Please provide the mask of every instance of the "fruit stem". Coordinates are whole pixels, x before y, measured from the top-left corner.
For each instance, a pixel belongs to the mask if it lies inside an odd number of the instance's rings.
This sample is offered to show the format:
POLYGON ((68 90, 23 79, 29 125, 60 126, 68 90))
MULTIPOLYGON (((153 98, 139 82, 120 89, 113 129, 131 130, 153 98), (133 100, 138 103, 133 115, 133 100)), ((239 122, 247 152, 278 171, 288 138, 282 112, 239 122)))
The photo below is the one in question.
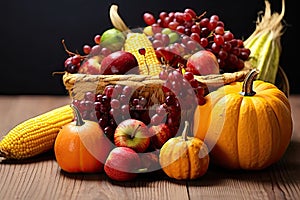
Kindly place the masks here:
POLYGON ((253 82, 258 74, 259 73, 257 69, 252 69, 246 76, 244 80, 242 88, 242 92, 240 94, 244 96, 253 96, 257 93, 253 90, 253 82))
POLYGON ((203 18, 201 17, 204 17, 207 12, 205 10, 203 13, 195 18, 195 20, 199 20, 203 18))
POLYGON ((57 75, 62 75, 66 73, 64 72, 52 72, 52 76, 57 75))
POLYGON ((141 126, 141 124, 139 124, 131 134, 130 136, 132 140, 134 138, 138 130, 141 126))
POLYGON ((66 40, 62 39, 62 43, 65 51, 71 56, 73 55, 77 55, 76 54, 68 50, 66 46, 65 41, 66 40))
POLYGON ((75 53, 68 50, 66 44, 65 45, 65 41, 66 40, 62 39, 62 43, 65 51, 67 52, 69 56, 79 55, 82 59, 86 58, 86 56, 83 56, 78 53, 75 53))
POLYGON ((133 172, 138 173, 144 173, 148 172, 148 168, 140 168, 135 171, 133 172))
POLYGON ((187 139, 188 132, 189 122, 187 121, 185 121, 185 125, 183 130, 182 133, 182 137, 185 142, 187 139))
POLYGON ((79 110, 75 105, 72 104, 70 105, 74 112, 75 116, 76 126, 81 126, 85 124, 84 120, 83 120, 79 110))

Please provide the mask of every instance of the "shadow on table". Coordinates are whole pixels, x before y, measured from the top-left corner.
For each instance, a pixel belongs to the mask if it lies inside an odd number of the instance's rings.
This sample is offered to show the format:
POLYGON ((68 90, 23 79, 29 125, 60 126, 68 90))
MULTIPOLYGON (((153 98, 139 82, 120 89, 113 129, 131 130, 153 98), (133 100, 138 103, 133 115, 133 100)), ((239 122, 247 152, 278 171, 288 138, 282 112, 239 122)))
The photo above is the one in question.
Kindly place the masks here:
POLYGON ((300 159, 295 158, 296 155, 299 155, 300 151, 300 143, 295 141, 291 141, 290 145, 281 160, 276 163, 265 169, 256 171, 234 170, 235 171, 228 170, 212 165, 210 167, 207 173, 201 178, 194 181, 188 181, 190 186, 210 186, 220 185, 224 183, 224 181, 237 180, 243 182, 243 181, 257 183, 269 183, 275 182, 281 182, 288 183, 290 182, 295 183, 300 183, 300 159))
POLYGON ((33 157, 19 160, 13 159, 5 159, 1 160, 1 164, 21 164, 36 163, 51 160, 55 159, 54 151, 52 150, 45 152, 33 157))
MULTIPOLYGON (((72 179, 77 179, 91 181, 100 180, 109 182, 112 184, 127 187, 144 187, 153 182, 162 181, 168 181, 179 185, 196 186, 210 186, 221 185, 225 182, 231 180, 243 182, 244 181, 256 183, 271 183, 275 180, 287 183, 292 182, 300 183, 300 159, 294 156, 300 155, 300 142, 296 141, 291 141, 290 145, 281 160, 266 169, 257 171, 250 171, 238 170, 232 171, 221 168, 211 164, 206 174, 198 179, 189 181, 183 180, 176 180, 169 177, 161 170, 140 174, 135 180, 122 182, 110 180, 105 173, 93 173, 89 174, 85 173, 68 173, 61 170, 60 172, 62 175, 72 179)), ((3 160, 2 163, 13 164, 20 164, 41 162, 51 160, 55 160, 54 151, 50 151, 29 159, 19 160, 3 160)))

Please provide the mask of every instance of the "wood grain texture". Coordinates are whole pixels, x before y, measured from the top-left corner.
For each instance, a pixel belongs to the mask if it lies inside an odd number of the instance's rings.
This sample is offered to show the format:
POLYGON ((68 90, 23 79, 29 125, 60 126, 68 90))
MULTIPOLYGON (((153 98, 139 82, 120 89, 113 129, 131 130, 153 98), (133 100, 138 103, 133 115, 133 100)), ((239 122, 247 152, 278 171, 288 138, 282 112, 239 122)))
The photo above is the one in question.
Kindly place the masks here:
MULTIPOLYGON (((61 171, 55 160, 54 152, 48 152, 25 161, 7 161, 0 163, 0 200, 25 200, 40 199, 44 200, 75 199, 114 199, 147 200, 176 199, 180 200, 193 199, 197 200, 202 199, 220 199, 224 200, 245 199, 290 199, 295 200, 300 198, 300 111, 300 95, 289 97, 292 108, 292 112, 294 123, 294 129, 291 142, 284 156, 279 162, 264 170, 247 172, 243 171, 227 171, 211 165, 207 173, 202 177, 193 181, 178 181, 168 178, 162 171, 158 171, 140 175, 135 181, 125 182, 119 182, 110 180, 104 173, 98 174, 71 174, 61 171)), ((0 96, 0 137, 4 136, 9 130, 17 124, 29 118, 70 102, 69 97, 53 96, 0 96)))

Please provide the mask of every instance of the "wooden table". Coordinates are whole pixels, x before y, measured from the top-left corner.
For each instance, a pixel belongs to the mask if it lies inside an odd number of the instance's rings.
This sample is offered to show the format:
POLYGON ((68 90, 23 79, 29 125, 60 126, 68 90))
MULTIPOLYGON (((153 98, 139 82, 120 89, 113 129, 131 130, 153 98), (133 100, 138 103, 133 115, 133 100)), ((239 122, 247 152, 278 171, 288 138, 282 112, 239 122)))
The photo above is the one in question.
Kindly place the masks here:
MULTIPOLYGON (((93 199, 139 199, 137 200, 146 199, 152 200, 157 199, 177 199, 181 200, 190 199, 200 200, 219 199, 225 200, 242 199, 300 199, 300 96, 293 95, 289 98, 292 107, 294 124, 294 129, 291 143, 282 159, 277 163, 265 170, 252 172, 238 171, 227 171, 211 166, 206 174, 198 180, 192 181, 175 181, 170 179, 160 171, 141 175, 135 181, 127 182, 121 182, 111 181, 104 173, 100 174, 67 174, 61 171, 55 160, 53 152, 47 153, 27 161, 19 162, 0 163, 0 200, 28 199, 33 200, 82 199, 86 200, 93 199)), ((70 102, 69 96, 0 96, 0 136, 4 135, 17 124, 31 117, 47 111, 70 102)))

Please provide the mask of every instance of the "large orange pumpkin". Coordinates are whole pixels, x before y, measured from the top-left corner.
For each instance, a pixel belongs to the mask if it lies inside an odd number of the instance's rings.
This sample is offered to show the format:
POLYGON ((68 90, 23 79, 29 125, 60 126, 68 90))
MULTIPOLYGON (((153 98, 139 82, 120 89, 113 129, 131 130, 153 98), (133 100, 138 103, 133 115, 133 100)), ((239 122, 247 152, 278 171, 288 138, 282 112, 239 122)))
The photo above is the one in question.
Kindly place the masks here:
POLYGON ((61 169, 67 172, 73 173, 84 172, 88 173, 103 172, 104 170, 104 164, 108 155, 112 148, 112 144, 106 136, 97 122, 92 121, 88 120, 83 120, 77 108, 72 105, 72 109, 73 108, 76 115, 75 121, 69 123, 62 127, 55 140, 54 149, 56 160, 61 169))
POLYGON ((194 131, 195 137, 202 139, 209 147, 212 162, 220 166, 230 169, 237 169, 256 170, 265 168, 278 161, 284 154, 289 144, 291 137, 293 128, 290 105, 288 99, 285 94, 274 85, 260 80, 255 80, 255 76, 259 73, 253 70, 245 78, 244 82, 236 82, 222 87, 206 96, 207 101, 205 105, 197 107, 194 116, 194 131))

